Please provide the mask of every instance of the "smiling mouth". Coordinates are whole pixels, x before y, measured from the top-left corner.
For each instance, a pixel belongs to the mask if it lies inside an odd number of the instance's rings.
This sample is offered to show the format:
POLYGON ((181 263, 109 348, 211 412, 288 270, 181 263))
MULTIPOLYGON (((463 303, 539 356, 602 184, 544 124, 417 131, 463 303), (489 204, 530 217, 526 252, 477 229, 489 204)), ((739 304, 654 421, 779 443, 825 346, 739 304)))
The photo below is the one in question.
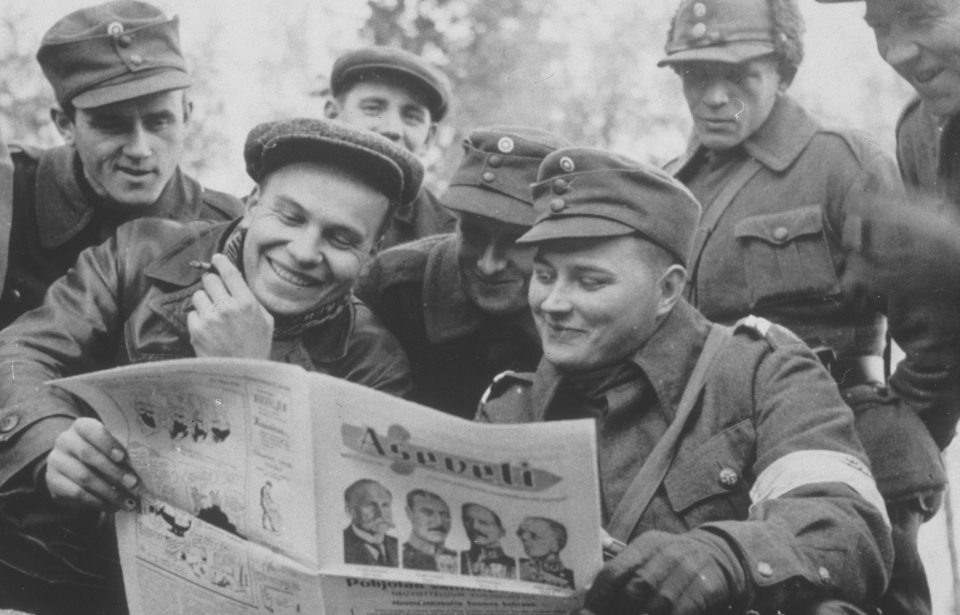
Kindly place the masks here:
POLYGON ((322 281, 307 275, 296 272, 268 258, 267 261, 275 274, 284 281, 299 287, 316 287, 321 285, 322 281))
POLYGON ((125 174, 140 178, 140 177, 144 177, 153 173, 153 170, 144 169, 140 169, 125 167, 117 167, 117 170, 125 174))

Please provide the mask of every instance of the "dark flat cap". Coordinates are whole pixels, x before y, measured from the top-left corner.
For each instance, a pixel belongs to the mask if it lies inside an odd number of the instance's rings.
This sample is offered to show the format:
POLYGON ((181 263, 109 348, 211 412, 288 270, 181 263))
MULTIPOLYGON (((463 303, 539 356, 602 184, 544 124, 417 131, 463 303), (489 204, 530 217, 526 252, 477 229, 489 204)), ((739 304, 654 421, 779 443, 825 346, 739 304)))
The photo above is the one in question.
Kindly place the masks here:
POLYGON ((683 0, 672 24, 671 36, 666 46, 666 57, 658 62, 659 66, 691 61, 711 61, 738 64, 745 61, 771 54, 775 51, 773 18, 767 0, 683 0))
POLYGON ((187 88, 191 82, 180 48, 177 17, 169 18, 158 8, 150 4, 133 0, 117 0, 76 11, 59 20, 43 37, 37 58, 61 105, 70 103, 77 108, 92 108, 163 91, 187 88))
POLYGON ((536 181, 538 168, 544 157, 556 149, 570 145, 565 140, 548 132, 532 128, 499 126, 475 129, 463 143, 465 155, 441 200, 448 209, 475 214, 517 225, 531 227, 536 217, 530 185, 536 181))
POLYGON ((370 131, 357 129, 323 119, 299 118, 261 124, 253 128, 248 135, 244 150, 247 173, 258 183, 273 171, 285 165, 300 162, 326 163, 349 169, 385 195, 393 202, 401 205, 409 203, 418 196, 425 170, 419 160, 405 149, 370 131))
POLYGON ((693 195, 680 183, 658 168, 606 151, 589 148, 567 148, 553 152, 545 158, 539 169, 538 181, 533 187, 533 194, 539 215, 532 229, 519 239, 517 243, 533 243, 562 238, 613 237, 637 232, 676 256, 683 265, 687 263, 699 220, 700 206, 693 195))
POLYGON ((400 48, 384 46, 370 46, 351 51, 341 56, 335 61, 330 79, 330 88, 333 95, 338 96, 355 83, 362 80, 393 77, 416 84, 423 90, 427 97, 426 104, 435 123, 441 121, 448 111, 451 98, 451 87, 448 79, 441 71, 418 56, 400 48))

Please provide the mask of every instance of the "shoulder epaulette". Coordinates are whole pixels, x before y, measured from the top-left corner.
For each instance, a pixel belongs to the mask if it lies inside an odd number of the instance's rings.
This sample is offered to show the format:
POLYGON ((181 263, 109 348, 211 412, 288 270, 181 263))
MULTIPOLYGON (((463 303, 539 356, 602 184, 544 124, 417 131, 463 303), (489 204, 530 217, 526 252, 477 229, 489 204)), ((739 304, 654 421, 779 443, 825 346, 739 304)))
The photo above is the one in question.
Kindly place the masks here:
POLYGON ((495 376, 491 384, 484 393, 480 401, 481 408, 491 400, 497 399, 506 393, 513 386, 524 388, 529 387, 533 385, 534 377, 534 373, 525 373, 510 371, 505 371, 495 376))
POLYGON ((734 332, 740 332, 745 331, 749 332, 756 337, 765 339, 770 345, 776 348, 789 345, 802 344, 802 340, 787 328, 776 324, 764 318, 758 317, 754 315, 748 315, 737 322, 734 326, 734 332))

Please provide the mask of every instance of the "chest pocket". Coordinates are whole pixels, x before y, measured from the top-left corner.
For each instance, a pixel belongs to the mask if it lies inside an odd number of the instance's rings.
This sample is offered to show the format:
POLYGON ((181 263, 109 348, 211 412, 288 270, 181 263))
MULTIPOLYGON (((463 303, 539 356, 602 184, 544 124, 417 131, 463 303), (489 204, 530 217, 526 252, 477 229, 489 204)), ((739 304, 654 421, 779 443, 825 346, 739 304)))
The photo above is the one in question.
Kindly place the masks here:
POLYGON ((740 244, 752 308, 760 304, 792 299, 825 297, 838 294, 841 290, 824 230, 820 205, 810 205, 786 212, 746 218, 735 224, 734 234, 740 244))
POLYGON ((751 502, 749 492, 754 477, 744 475, 750 472, 754 453, 752 444, 755 440, 755 432, 751 420, 743 420, 712 437, 700 446, 679 456, 664 479, 664 484, 670 504, 674 512, 682 517, 690 529, 710 521, 746 519, 751 502))

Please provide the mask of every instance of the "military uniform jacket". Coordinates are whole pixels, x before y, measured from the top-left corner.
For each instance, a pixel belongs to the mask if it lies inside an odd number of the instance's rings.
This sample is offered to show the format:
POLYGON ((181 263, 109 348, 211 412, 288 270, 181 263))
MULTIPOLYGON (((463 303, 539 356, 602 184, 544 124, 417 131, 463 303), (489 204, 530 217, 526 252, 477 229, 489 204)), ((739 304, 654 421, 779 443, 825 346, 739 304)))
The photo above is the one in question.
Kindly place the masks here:
POLYGON ((12 190, 5 193, 0 190, 0 254, 7 258, 7 268, 0 272, 0 329, 7 326, 23 313, 40 305, 48 287, 74 265, 81 251, 104 241, 123 223, 135 217, 157 217, 184 221, 205 220, 219 222, 232 220, 243 213, 242 202, 228 195, 205 189, 178 168, 156 202, 148 207, 110 211, 83 178, 82 165, 72 148, 62 146, 43 151, 16 147, 11 149, 14 168, 12 190))
POLYGON ((449 234, 424 239, 385 251, 378 256, 359 284, 355 293, 368 305, 400 342, 411 363, 413 385, 409 398, 414 401, 465 418, 472 418, 484 390, 496 374, 506 370, 528 371, 535 369, 542 354, 531 316, 527 310, 508 318, 494 318, 480 311, 467 297, 462 289, 456 255, 458 236, 449 234))
MULTIPOLYGON (((710 527, 735 546, 745 570, 754 609, 787 609, 796 601, 822 594, 839 594, 857 603, 880 596, 887 582, 892 550, 883 502, 872 480, 854 430, 853 417, 828 373, 805 345, 791 333, 764 320, 752 327, 740 325, 717 362, 680 438, 675 459, 632 536, 650 529, 679 533, 698 527, 710 527)), ((616 507, 645 460, 674 417, 680 398, 712 325, 684 301, 679 303, 644 346, 629 359, 640 376, 605 393, 606 409, 597 415, 600 474, 605 520, 616 507)), ((478 420, 497 423, 548 421, 563 400, 556 398, 564 378, 545 358, 535 374, 501 376, 478 413, 478 420)))
POLYGON ((382 243, 384 249, 425 237, 452 232, 456 227, 456 217, 444 207, 436 196, 428 189, 424 187, 416 199, 408 205, 400 207, 394 216, 390 226, 384 236, 382 243))
MULTIPOLYGON (((74 270, 53 285, 43 305, 23 316, 0 335, 0 432, 0 561, 43 580, 93 584, 106 582, 110 547, 115 544, 110 527, 101 525, 96 515, 77 515, 54 505, 32 471, 52 446, 55 439, 81 412, 70 398, 42 384, 51 379, 140 362, 195 357, 185 320, 203 272, 189 264, 196 260, 207 262, 220 250, 237 222, 214 225, 198 222, 187 224, 157 219, 141 219, 122 226, 108 242, 83 252, 74 270)), ((400 396, 409 389, 409 366, 398 344, 360 301, 354 299, 334 320, 287 339, 274 339, 270 357, 400 396)))
MULTIPOLYGON (((766 123, 740 147, 714 157, 694 141, 687 157, 677 164, 675 176, 689 186, 702 203, 706 220, 728 180, 753 159, 759 163, 757 172, 735 193, 710 234, 701 228, 694 246, 688 294, 693 304, 710 320, 729 324, 752 313, 788 327, 824 357, 840 359, 871 357, 879 380, 883 378, 881 355, 886 344, 884 312, 889 310, 891 335, 909 357, 898 366, 899 400, 872 398, 860 391, 854 410, 870 408, 873 416, 865 416, 857 423, 884 495, 893 500, 942 488, 947 480, 935 444, 918 416, 930 407, 930 400, 950 375, 931 348, 943 344, 934 315, 914 302, 872 295, 846 260, 859 243, 857 209, 866 208, 879 196, 904 194, 894 163, 872 141, 857 132, 825 129, 791 99, 781 95, 766 123), (909 447, 895 444, 909 440, 909 447)), ((842 387, 866 383, 841 367, 833 374, 842 387)))

